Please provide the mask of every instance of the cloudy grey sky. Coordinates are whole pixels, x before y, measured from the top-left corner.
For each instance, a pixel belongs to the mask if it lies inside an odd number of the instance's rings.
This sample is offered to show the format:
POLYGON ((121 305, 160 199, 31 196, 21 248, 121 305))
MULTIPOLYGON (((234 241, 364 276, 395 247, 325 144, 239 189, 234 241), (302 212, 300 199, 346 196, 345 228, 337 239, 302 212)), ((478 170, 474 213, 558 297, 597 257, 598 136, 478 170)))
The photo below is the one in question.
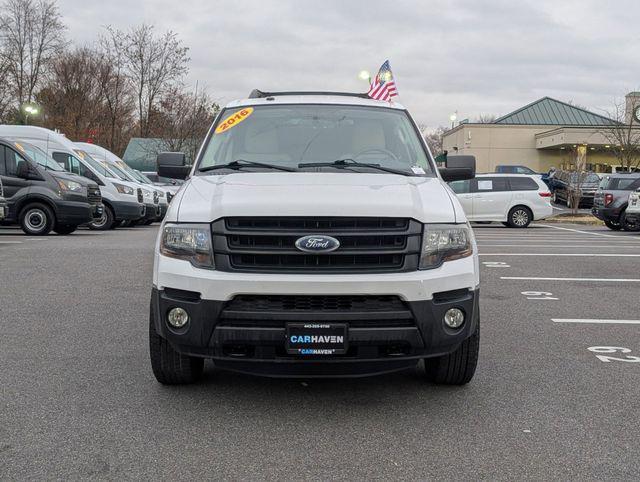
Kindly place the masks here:
POLYGON ((458 119, 486 114, 503 114, 546 95, 577 103, 601 112, 627 91, 640 88, 640 2, 623 0, 604 2, 600 0, 431 0, 427 1, 293 0, 58 0, 72 39, 80 43, 91 43, 105 24, 123 29, 144 22, 177 32, 190 49, 191 63, 190 83, 206 84, 213 95, 223 103, 247 95, 254 87, 266 90, 366 90, 366 84, 356 77, 361 68, 374 72, 386 58, 391 62, 402 101, 419 121, 431 126, 446 125, 451 112, 458 111, 458 119))

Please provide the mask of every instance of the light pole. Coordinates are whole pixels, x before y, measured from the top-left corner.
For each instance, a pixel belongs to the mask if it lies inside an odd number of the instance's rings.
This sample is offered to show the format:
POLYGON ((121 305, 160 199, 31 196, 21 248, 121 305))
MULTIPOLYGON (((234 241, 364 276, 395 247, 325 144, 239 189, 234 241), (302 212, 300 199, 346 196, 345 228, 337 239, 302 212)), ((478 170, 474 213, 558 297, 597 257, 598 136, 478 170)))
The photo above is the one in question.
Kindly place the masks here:
POLYGON ((370 72, 366 70, 363 70, 359 72, 358 77, 359 79, 367 81, 369 84, 370 86, 371 84, 371 76, 370 72))
POLYGON ((28 122, 29 116, 34 116, 38 115, 39 111, 39 109, 36 105, 28 104, 22 107, 25 113, 25 124, 28 125, 28 122))
POLYGON ((457 111, 454 112, 454 113, 449 116, 449 118, 451 122, 451 129, 455 128, 454 127, 454 122, 456 121, 457 117, 457 111))

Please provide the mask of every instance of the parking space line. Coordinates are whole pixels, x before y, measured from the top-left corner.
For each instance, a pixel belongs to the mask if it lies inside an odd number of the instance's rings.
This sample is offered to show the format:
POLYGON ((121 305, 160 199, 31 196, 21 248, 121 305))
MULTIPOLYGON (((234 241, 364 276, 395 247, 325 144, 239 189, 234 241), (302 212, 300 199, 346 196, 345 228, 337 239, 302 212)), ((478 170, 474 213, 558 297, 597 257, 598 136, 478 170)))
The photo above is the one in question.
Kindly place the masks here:
POLYGON ((552 319, 553 322, 558 323, 574 323, 597 324, 640 324, 640 320, 626 320, 604 319, 552 319))
POLYGON ((567 228, 555 226, 553 226, 541 224, 541 226, 544 226, 549 228, 554 229, 573 232, 589 235, 607 237, 612 237, 617 238, 621 236, 608 234, 589 232, 591 231, 585 231, 571 228, 567 228))
POLYGON ((523 280, 546 281, 582 281, 605 282, 640 282, 640 278, 638 279, 607 278, 572 278, 550 277, 508 277, 506 276, 499 278, 505 280, 523 280))
POLYGON ((8 241, 0 240, 0 244, 22 244, 22 241, 8 241))
POLYGON ((640 254, 634 254, 622 253, 618 254, 610 253, 612 254, 606 253, 479 253, 479 256, 539 256, 562 257, 640 257, 640 254))

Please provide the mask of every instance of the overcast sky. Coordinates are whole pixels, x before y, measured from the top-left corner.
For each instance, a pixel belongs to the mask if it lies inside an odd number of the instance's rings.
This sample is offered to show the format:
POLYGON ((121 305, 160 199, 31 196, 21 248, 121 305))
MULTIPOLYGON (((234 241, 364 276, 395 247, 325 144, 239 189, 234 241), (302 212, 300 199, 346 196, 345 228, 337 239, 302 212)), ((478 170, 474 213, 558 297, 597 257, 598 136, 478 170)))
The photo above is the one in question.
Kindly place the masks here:
POLYGON ((546 95, 582 105, 601 113, 627 92, 640 88, 640 2, 620 0, 613 2, 594 1, 452 0, 420 1, 338 0, 234 0, 58 0, 72 41, 90 43, 107 23, 121 29, 144 22, 154 24, 158 30, 174 30, 191 50, 189 82, 204 84, 221 103, 246 96, 254 88, 265 90, 327 90, 364 91, 368 86, 356 76, 363 68, 375 73, 385 58, 390 60, 399 91, 399 99, 419 121, 431 126, 446 125, 450 114, 457 110, 459 119, 474 118, 481 114, 504 114, 546 95))

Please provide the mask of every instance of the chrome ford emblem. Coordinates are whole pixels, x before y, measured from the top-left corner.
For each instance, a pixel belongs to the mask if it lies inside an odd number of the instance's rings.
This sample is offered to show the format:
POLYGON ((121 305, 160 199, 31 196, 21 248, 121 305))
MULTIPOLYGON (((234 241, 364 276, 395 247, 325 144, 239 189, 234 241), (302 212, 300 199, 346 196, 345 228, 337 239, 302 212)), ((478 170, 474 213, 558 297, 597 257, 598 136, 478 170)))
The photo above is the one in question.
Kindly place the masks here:
POLYGON ((330 236, 320 235, 309 235, 297 239, 295 243, 296 248, 304 252, 316 252, 320 253, 325 252, 332 252, 339 248, 340 243, 337 239, 330 236))

